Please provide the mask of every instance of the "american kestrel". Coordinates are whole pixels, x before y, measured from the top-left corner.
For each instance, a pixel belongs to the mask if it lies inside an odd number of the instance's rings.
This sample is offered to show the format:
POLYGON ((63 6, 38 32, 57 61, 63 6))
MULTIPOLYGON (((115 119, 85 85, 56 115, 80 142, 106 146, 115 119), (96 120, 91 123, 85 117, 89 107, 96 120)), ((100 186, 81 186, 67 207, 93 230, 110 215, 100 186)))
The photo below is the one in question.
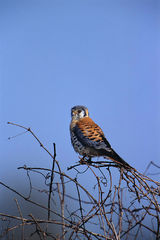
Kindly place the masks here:
POLYGON ((112 149, 110 144, 105 137, 103 132, 99 126, 89 117, 88 109, 86 107, 82 106, 74 106, 71 110, 71 116, 72 118, 70 126, 71 141, 74 149, 77 152, 85 158, 86 156, 89 160, 93 157, 97 157, 102 156, 106 158, 110 159, 115 162, 122 166, 129 168, 133 168, 127 163, 112 149))

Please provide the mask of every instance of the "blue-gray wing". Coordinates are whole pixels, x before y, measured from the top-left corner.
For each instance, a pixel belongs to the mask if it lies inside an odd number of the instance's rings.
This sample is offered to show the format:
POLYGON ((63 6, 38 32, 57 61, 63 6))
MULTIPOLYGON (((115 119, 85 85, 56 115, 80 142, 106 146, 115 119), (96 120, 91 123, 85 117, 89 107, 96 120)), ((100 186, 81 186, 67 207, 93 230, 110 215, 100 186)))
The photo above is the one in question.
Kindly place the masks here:
POLYGON ((96 148, 97 149, 105 149, 107 152, 111 147, 109 143, 105 137, 100 127, 92 121, 92 125, 91 122, 81 121, 80 122, 76 124, 76 125, 73 129, 74 134, 76 138, 80 141, 83 146, 96 148))

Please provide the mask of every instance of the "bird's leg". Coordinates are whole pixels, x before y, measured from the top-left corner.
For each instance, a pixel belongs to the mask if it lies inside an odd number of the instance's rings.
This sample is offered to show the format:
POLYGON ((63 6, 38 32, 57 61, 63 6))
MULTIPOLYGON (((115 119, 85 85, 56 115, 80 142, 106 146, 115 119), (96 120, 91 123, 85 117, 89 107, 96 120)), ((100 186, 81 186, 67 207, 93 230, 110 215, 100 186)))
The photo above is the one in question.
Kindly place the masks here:
POLYGON ((91 159, 92 158, 85 155, 81 158, 80 159, 80 164, 89 164, 89 166, 92 162, 91 159))
POLYGON ((86 155, 85 155, 81 158, 80 159, 79 163, 80 161, 80 164, 85 164, 85 159, 86 155))
POLYGON ((89 158, 85 160, 87 160, 87 163, 91 164, 92 163, 91 158, 92 157, 87 157, 89 158))

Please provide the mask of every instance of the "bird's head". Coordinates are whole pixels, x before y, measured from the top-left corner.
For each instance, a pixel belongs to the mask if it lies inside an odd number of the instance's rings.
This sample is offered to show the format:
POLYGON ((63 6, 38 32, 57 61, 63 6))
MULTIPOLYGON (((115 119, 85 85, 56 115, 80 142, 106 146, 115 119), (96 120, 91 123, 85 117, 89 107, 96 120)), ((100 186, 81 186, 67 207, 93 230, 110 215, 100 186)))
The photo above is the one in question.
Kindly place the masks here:
POLYGON ((74 106, 71 110, 71 114, 72 120, 78 120, 82 118, 90 116, 89 115, 88 110, 85 106, 81 106, 77 105, 79 106, 74 106))

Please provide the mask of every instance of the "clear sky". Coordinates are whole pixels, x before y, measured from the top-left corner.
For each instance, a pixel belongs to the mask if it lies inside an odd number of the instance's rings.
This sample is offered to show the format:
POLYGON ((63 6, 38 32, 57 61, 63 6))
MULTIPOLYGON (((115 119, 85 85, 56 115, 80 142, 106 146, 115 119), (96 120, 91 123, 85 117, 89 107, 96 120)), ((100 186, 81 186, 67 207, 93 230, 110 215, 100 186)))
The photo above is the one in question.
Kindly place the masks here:
POLYGON ((51 163, 49 157, 40 149, 31 136, 25 134, 10 140, 6 139, 23 131, 19 128, 6 125, 8 120, 31 128, 52 152, 52 143, 56 141, 57 149, 57 159, 65 172, 67 167, 74 164, 79 158, 71 146, 69 130, 71 107, 78 104, 87 106, 93 120, 101 126, 108 140, 121 157, 131 165, 143 172, 145 168, 151 160, 158 164, 160 163, 160 152, 159 148, 160 142, 160 115, 159 111, 160 103, 160 85, 159 81, 160 73, 159 67, 160 41, 159 33, 160 15, 160 5, 158 0, 111 1, 107 0, 46 0, 18 1, 6 0, 0 2, 0 98, 1 102, 0 117, 0 140, 1 148, 0 152, 1 164, 0 173, 1 179, 7 182, 14 177, 14 179, 19 177, 16 168, 25 164, 34 167, 39 166, 48 167, 51 163))

